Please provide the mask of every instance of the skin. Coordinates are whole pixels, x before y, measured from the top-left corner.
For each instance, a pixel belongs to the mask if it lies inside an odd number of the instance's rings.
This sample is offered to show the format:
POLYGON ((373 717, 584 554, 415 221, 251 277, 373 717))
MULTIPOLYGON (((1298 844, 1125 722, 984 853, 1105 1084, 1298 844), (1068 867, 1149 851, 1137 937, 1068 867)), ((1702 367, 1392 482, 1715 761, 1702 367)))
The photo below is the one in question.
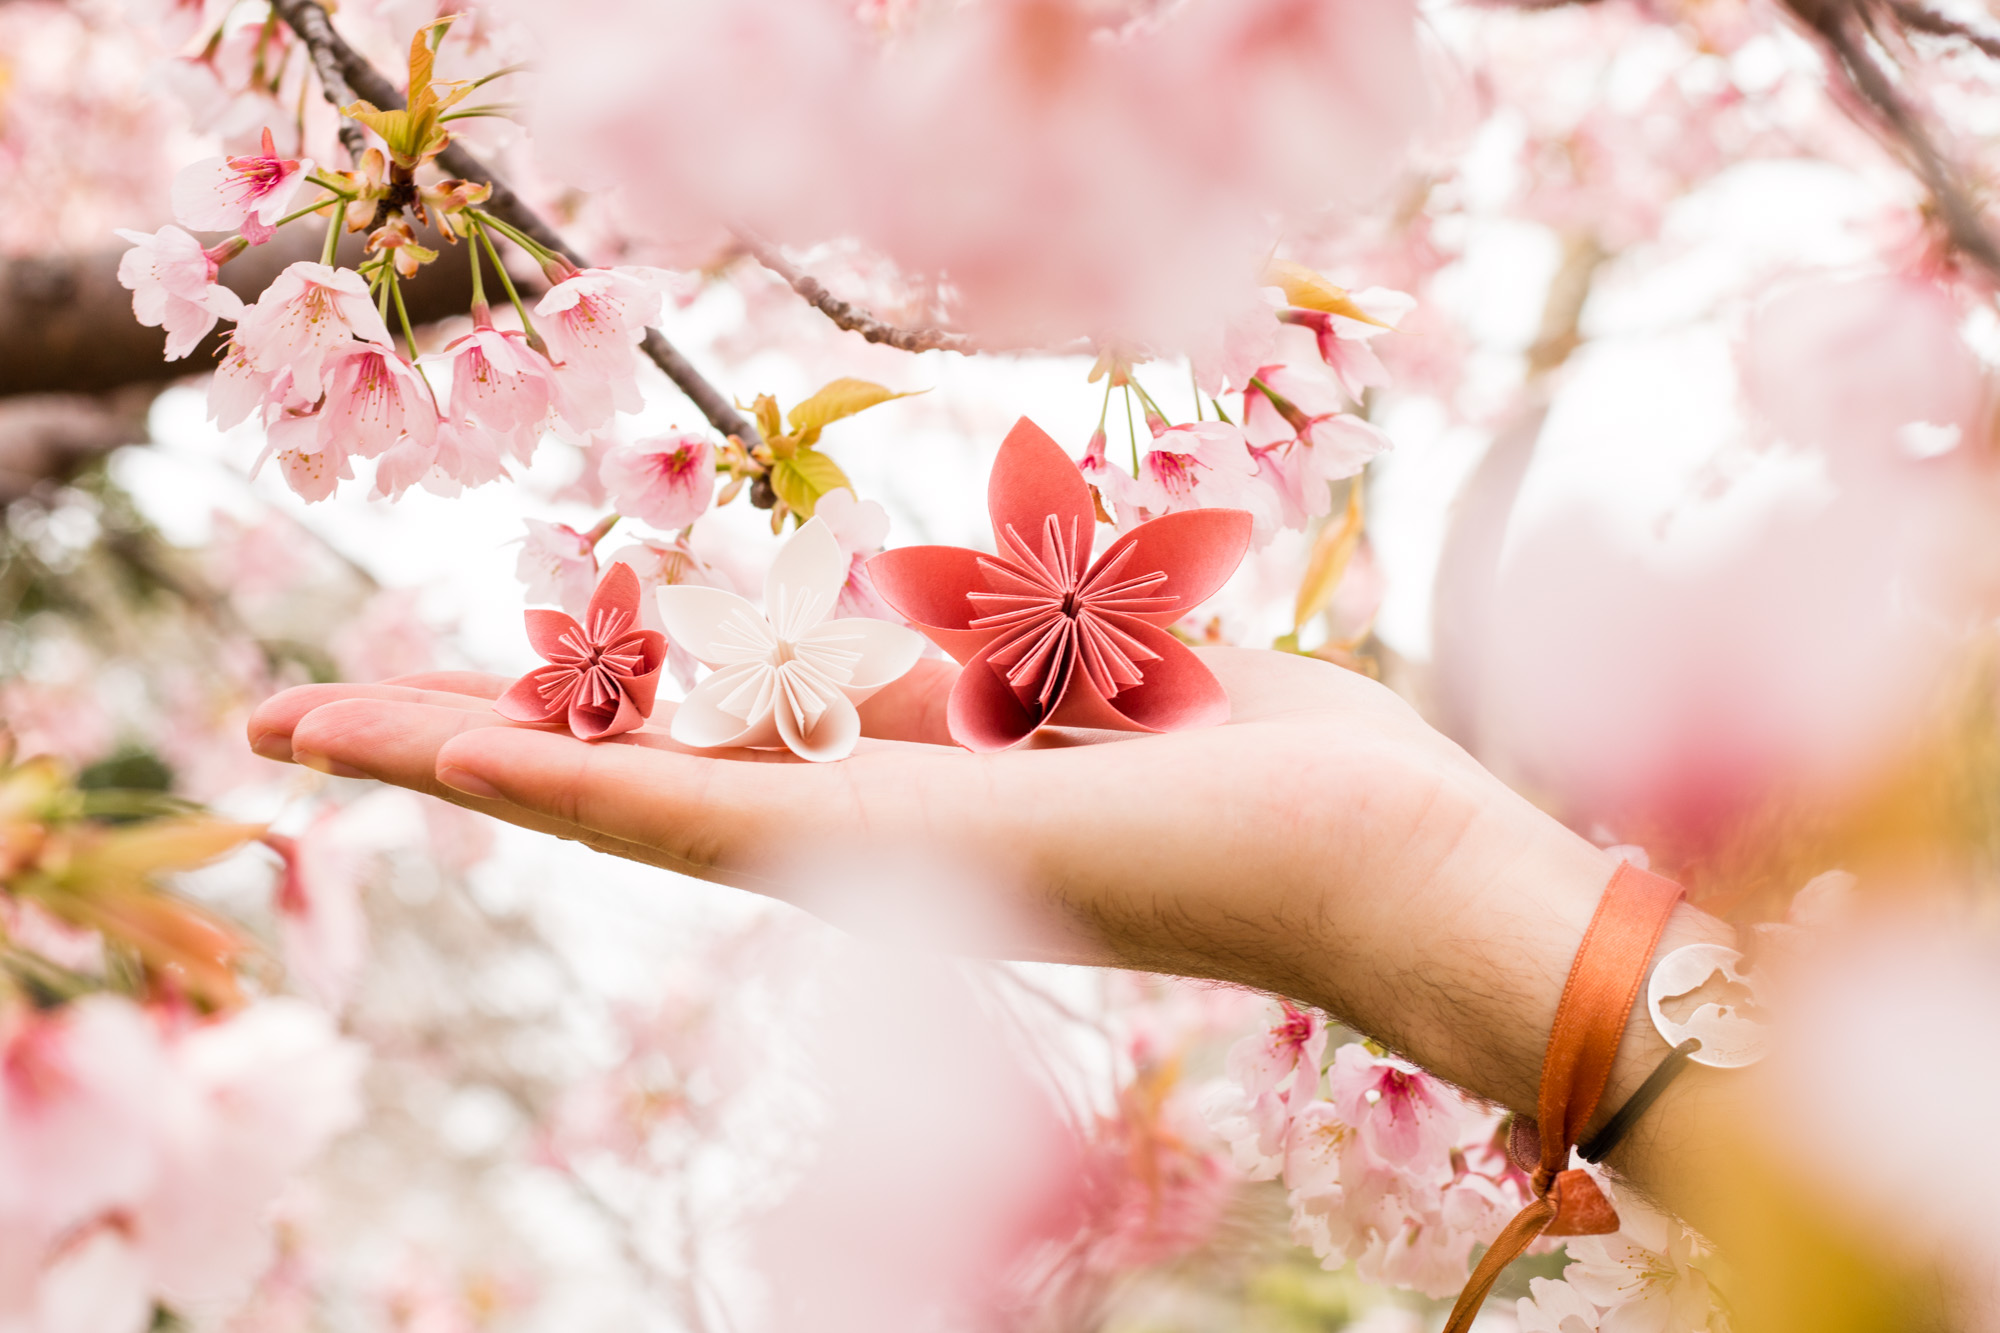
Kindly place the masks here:
MULTIPOLYGON (((862 706, 865 740, 849 761, 815 766, 765 752, 691 752, 667 739, 672 704, 662 704, 647 729, 596 745, 496 718, 489 707, 507 679, 452 672, 371 685, 315 685, 286 690, 258 708, 247 728, 256 753, 344 776, 375 778, 635 860, 796 900, 804 894, 785 870, 793 852, 912 850, 980 873, 927 878, 925 891, 968 894, 965 911, 987 925, 976 947, 999 956, 1152 970, 1242 983, 1318 1006, 1475 1095, 1532 1114, 1543 1050, 1570 964, 1615 862, 1505 786, 1381 685, 1323 662, 1261 650, 1205 649, 1201 654, 1232 696, 1233 720, 1221 727, 1092 743, 1043 735, 1034 747, 978 756, 949 745, 943 716, 956 667, 928 661, 862 706)), ((1610 1162, 1630 1181, 1702 1225, 1705 1126, 1730 1113, 1728 1083, 1693 1069, 1647 1115, 1610 1162)), ((1596 1122, 1609 1117, 1668 1052, 1642 1012, 1629 1026, 1596 1122)), ((1732 941, 1726 924, 1683 905, 1660 951, 1700 940, 1732 941)))

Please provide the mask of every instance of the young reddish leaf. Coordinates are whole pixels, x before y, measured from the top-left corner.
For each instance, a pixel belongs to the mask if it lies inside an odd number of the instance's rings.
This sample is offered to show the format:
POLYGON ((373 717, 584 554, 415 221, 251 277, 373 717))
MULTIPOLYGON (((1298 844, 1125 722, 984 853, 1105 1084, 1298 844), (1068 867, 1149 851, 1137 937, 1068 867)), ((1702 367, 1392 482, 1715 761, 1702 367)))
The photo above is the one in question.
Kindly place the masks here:
POLYGON ((1313 270, 1289 260, 1274 258, 1267 263, 1264 278, 1266 285, 1281 286, 1289 303, 1297 307, 1336 315, 1384 328, 1392 327, 1369 315, 1354 303, 1347 290, 1332 283, 1313 270))

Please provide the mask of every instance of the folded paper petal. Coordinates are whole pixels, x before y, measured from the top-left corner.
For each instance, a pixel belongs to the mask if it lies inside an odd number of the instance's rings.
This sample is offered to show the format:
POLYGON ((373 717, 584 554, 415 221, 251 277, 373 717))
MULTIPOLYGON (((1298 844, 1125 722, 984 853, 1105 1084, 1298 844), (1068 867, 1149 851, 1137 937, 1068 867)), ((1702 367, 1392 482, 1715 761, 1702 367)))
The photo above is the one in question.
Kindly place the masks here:
POLYGON ((682 585, 661 589, 658 598, 662 619, 678 642, 715 670, 689 693, 669 728, 675 740, 697 748, 784 746, 803 758, 822 762, 850 754, 861 731, 855 705, 906 672, 923 652, 923 637, 902 626, 865 617, 828 620, 851 565, 825 522, 816 518, 801 526, 780 551, 767 578, 765 613, 733 594, 682 585))
POLYGON ((729 635, 724 627, 733 621, 762 627, 766 620, 756 604, 723 589, 687 584, 662 586, 655 595, 668 638, 706 665, 721 666, 741 659, 743 649, 737 638, 729 635))
POLYGON ((1142 683, 1122 690, 1106 702, 1132 728, 1151 731, 1165 731, 1222 724, 1230 717, 1230 701, 1219 681, 1195 653, 1166 630, 1134 620, 1123 627, 1159 657, 1146 663, 1142 683))
POLYGON ((826 521, 815 518, 803 524, 781 548, 767 576, 765 592, 766 613, 777 636, 790 640, 826 616, 832 609, 845 582, 849 564, 826 521))
POLYGON ((668 732, 676 742, 696 748, 718 748, 747 746, 758 743, 765 732, 771 733, 767 744, 776 742, 775 728, 770 724, 768 706, 761 720, 754 716, 748 720, 719 706, 720 702, 734 693, 759 669, 758 664, 745 664, 718 670, 696 685, 676 710, 668 732))
POLYGON ((1023 416, 1002 443, 989 480, 988 503, 998 549, 1007 550, 1006 533, 1010 527, 1031 545, 1038 544, 1047 518, 1053 514, 1062 532, 1080 537, 1072 549, 1073 573, 1079 575, 1087 568, 1096 526, 1095 508, 1085 480, 1074 461, 1045 433, 1023 416))
POLYGON ((513 682, 495 701, 493 707, 496 714, 507 719, 527 723, 552 723, 564 721, 564 710, 552 707, 537 683, 536 672, 530 672, 513 682))
POLYGON ((530 645, 537 654, 549 662, 565 662, 579 660, 578 645, 582 643, 583 629, 576 619, 561 611, 542 608, 530 608, 523 613, 530 645))
POLYGON ((801 721, 792 709, 780 706, 773 713, 779 735, 788 749, 805 759, 820 762, 842 759, 852 753, 860 734, 860 721, 854 704, 844 697, 837 695, 829 701, 809 732, 804 729, 801 721))
POLYGON ((1133 570, 1159 570, 1169 576, 1164 586, 1148 590, 1150 596, 1174 598, 1171 607, 1139 614, 1141 619, 1161 627, 1171 625, 1217 592, 1235 572, 1249 548, 1253 527, 1252 515, 1242 509, 1205 508, 1169 513, 1139 525, 1108 547, 1098 563, 1108 566, 1129 549, 1128 567, 1133 570))
POLYGON ((637 729, 646 721, 646 714, 637 708, 629 694, 619 691, 612 703, 593 705, 577 695, 568 710, 567 721, 572 734, 582 740, 595 740, 637 729))
POLYGON ((955 741, 983 752, 1016 744, 1042 724, 1151 731, 1215 723, 1229 716, 1227 695, 1195 655, 1165 631, 1225 584, 1240 564, 1251 540, 1252 516, 1239 510, 1207 509, 1171 514, 1137 527, 1092 561, 1096 512, 1080 470, 1051 439, 1024 417, 1001 445, 989 483, 989 507, 995 530, 996 555, 940 546, 885 551, 866 570, 882 598, 964 666, 948 703, 948 725, 955 741))
POLYGON ((630 566, 618 562, 605 572, 581 622, 559 611, 535 608, 523 614, 528 637, 546 664, 523 675, 494 702, 495 713, 510 720, 535 723, 563 722, 580 739, 597 740, 641 727, 654 706, 659 674, 666 660, 667 640, 662 634, 638 626, 639 584, 630 566))
POLYGON ((801 644, 828 643, 860 654, 860 660, 851 666, 849 679, 840 685, 848 700, 857 704, 908 672, 922 655, 925 641, 916 632, 884 620, 856 617, 825 621, 801 637, 801 644))
POLYGON ((1042 718, 1026 706, 995 668, 980 659, 967 663, 955 681, 947 703, 947 726, 952 739, 969 750, 981 753, 1005 750, 1023 741, 1041 724, 1042 718))
POLYGON ((888 550, 872 558, 864 567, 879 596, 934 643, 961 664, 971 661, 1000 634, 999 630, 970 628, 969 621, 975 613, 965 593, 986 588, 979 564, 981 553, 964 548, 941 546, 918 546, 888 550))

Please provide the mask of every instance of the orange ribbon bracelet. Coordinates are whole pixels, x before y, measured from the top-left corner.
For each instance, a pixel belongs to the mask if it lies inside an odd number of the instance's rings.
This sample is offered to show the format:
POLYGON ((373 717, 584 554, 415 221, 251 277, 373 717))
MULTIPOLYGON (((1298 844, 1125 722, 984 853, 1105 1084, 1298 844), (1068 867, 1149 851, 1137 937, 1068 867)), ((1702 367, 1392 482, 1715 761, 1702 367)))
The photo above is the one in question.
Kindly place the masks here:
POLYGON ((1577 952, 1559 1003, 1544 1059, 1534 1128, 1539 1131, 1538 1163, 1531 1178, 1535 1197, 1502 1231, 1479 1261, 1444 1327, 1444 1333, 1466 1333, 1500 1273, 1539 1236, 1607 1235, 1620 1229, 1616 1211, 1586 1170, 1568 1168, 1572 1148, 1590 1121, 1607 1084, 1622 1037, 1665 925, 1684 893, 1678 884, 1623 862, 1609 882, 1577 952))

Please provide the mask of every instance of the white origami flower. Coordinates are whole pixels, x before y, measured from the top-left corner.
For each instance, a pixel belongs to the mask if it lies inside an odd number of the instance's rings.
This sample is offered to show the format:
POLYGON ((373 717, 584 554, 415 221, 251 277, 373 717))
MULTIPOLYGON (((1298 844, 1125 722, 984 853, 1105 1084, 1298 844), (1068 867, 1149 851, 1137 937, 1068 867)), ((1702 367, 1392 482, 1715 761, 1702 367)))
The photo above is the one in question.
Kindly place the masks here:
POLYGON ((674 714, 670 733, 677 742, 699 748, 784 746, 807 760, 836 760, 851 754, 861 730, 856 706, 907 672, 922 654, 925 639, 908 628, 872 618, 829 619, 848 573, 848 562, 827 523, 816 518, 803 525, 781 549, 766 580, 765 609, 722 589, 682 583, 658 589, 658 604, 669 639, 715 670, 695 687, 674 714))

